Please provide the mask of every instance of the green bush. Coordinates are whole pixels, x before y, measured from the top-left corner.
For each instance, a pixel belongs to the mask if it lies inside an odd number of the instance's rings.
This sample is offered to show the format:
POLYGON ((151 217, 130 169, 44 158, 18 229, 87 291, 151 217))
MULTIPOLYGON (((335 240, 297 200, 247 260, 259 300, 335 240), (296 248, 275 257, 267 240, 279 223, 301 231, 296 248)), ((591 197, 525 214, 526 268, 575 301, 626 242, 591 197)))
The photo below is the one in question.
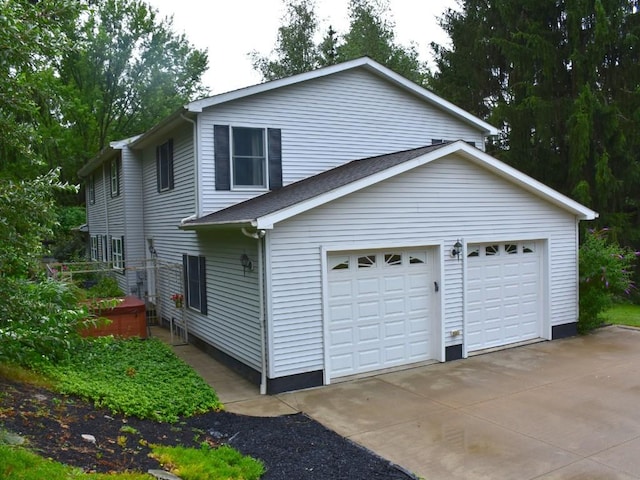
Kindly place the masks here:
POLYGON ((111 298, 124 296, 124 294, 117 281, 117 280, 110 276, 102 275, 97 282, 98 283, 87 289, 87 296, 90 298, 111 298))
POLYGON ((78 306, 78 289, 72 284, 49 279, 31 280, 20 278, 3 278, 0 286, 0 361, 8 362, 31 367, 42 364, 63 362, 70 358, 70 353, 81 340, 78 331, 81 326, 89 322, 89 316, 86 308, 78 306))
POLYGON ((580 295, 578 329, 582 333, 588 332, 605 323, 602 315, 604 311, 611 307, 616 296, 623 295, 629 295, 634 286, 632 281, 633 267, 638 253, 608 241, 606 229, 588 231, 579 253, 579 267, 580 271, 579 284, 579 291, 580 295))

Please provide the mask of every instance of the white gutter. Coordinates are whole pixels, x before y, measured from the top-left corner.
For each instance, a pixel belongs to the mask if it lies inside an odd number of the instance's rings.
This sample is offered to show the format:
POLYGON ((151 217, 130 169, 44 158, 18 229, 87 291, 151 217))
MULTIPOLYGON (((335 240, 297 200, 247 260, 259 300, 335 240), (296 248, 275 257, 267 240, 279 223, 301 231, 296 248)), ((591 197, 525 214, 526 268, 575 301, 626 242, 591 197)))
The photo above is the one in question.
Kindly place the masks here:
POLYGON ((263 229, 252 233, 245 228, 240 229, 244 235, 250 238, 258 240, 258 264, 259 286, 259 315, 260 329, 261 351, 261 373, 260 394, 264 396, 267 392, 267 375, 266 352, 266 326, 265 303, 264 270, 264 263, 263 244, 262 240, 266 233, 263 229))

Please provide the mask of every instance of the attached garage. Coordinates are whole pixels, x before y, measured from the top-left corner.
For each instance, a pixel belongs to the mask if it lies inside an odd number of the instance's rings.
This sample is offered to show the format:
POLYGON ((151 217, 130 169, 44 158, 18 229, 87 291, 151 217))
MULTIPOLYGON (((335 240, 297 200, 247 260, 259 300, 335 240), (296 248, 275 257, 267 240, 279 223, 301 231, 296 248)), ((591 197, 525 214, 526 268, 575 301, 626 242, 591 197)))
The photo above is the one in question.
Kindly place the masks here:
POLYGON ((525 241, 523 242, 497 242, 478 244, 470 244, 467 249, 467 314, 466 335, 468 352, 510 344, 542 337, 542 309, 543 301, 541 285, 542 256, 542 242, 525 241))
POLYGON ((436 288, 434 282, 434 261, 432 252, 426 249, 402 250, 398 248, 380 251, 332 253, 328 255, 328 357, 329 373, 332 378, 378 370, 423 361, 431 358, 431 329, 433 301, 431 292, 436 288))
MULTIPOLYGON (((540 338, 547 340, 575 334, 578 311, 578 221, 596 218, 596 213, 461 141, 354 161, 191 222, 194 228, 242 228, 242 235, 251 236, 259 247, 253 254, 237 244, 215 247, 237 252, 230 264, 218 265, 219 271, 232 271, 244 254, 252 258, 255 270, 242 271, 237 283, 255 282, 256 311, 261 314, 252 332, 264 336, 262 381, 270 394, 331 383, 335 379, 422 363, 462 359, 475 352, 540 338)), ((242 306, 250 306, 246 296, 239 299, 242 306)))

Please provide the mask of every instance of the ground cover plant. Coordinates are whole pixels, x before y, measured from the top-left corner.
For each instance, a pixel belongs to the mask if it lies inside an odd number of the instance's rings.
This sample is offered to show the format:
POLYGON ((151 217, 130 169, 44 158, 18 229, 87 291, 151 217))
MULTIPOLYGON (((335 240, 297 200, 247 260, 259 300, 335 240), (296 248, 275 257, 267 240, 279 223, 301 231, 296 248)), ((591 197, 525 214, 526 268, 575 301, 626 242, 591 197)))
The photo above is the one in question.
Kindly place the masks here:
POLYGON ((603 315, 605 322, 613 324, 640 327, 640 305, 624 303, 626 304, 617 304, 606 311, 603 315))
POLYGON ((65 394, 73 394, 92 401, 98 407, 104 407, 113 412, 145 419, 174 422, 181 416, 188 416, 222 408, 214 391, 187 365, 173 354, 170 348, 157 339, 142 340, 138 339, 116 340, 111 336, 85 340, 79 344, 68 362, 40 367, 41 371, 54 380, 58 391, 65 394))

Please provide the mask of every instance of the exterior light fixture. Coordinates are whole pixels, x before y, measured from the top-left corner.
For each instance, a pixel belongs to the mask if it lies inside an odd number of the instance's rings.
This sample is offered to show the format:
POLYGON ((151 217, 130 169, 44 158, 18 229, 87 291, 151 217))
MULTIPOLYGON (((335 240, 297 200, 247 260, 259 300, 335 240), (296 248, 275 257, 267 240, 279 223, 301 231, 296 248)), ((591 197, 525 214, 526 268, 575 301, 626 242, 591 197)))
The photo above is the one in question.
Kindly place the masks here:
POLYGON ((252 271, 253 269, 253 263, 246 253, 243 253, 240 258, 241 264, 243 268, 243 275, 245 275, 247 270, 252 271))
POLYGON ((462 252, 462 248, 463 246, 459 239, 458 239, 454 245, 451 251, 451 257, 460 260, 460 255, 462 252))

